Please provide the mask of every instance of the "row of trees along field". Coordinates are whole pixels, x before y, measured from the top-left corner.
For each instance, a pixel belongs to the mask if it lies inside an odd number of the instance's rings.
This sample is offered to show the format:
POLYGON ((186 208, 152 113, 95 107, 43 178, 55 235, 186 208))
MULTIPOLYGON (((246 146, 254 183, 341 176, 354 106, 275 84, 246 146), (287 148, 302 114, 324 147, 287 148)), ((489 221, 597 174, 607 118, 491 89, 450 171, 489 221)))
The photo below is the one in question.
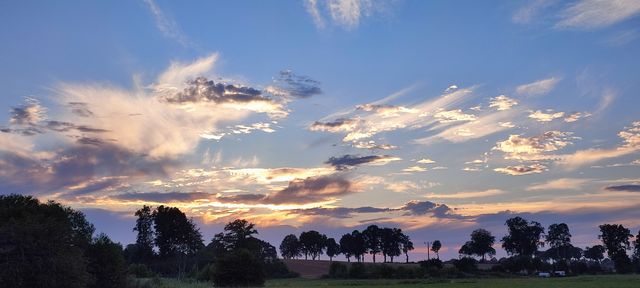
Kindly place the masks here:
MULTIPOLYGON (((395 260, 393 258, 405 254, 405 262, 409 262, 408 252, 414 249, 414 245, 409 236, 403 233, 401 229, 395 228, 381 228, 376 225, 371 225, 361 231, 355 230, 342 236, 338 242, 333 238, 329 238, 325 235, 313 230, 302 232, 299 237, 293 234, 285 236, 280 245, 281 256, 286 259, 295 259, 303 256, 306 261, 310 256, 312 260, 319 259, 320 255, 326 253, 331 260, 336 256, 343 254, 349 263, 353 256, 357 262, 364 261, 364 254, 371 254, 373 262, 376 263, 376 255, 381 254, 385 263, 389 259, 391 263, 395 260)), ((437 253, 441 246, 440 241, 434 241, 433 250, 437 253)))
MULTIPOLYGON (((244 220, 236 220, 229 223, 206 245, 196 224, 176 207, 159 206, 155 207, 144 206, 134 213, 137 218, 134 230, 137 234, 136 243, 123 247, 104 234, 94 235, 95 230, 82 213, 54 202, 42 203, 30 196, 10 195, 0 197, 0 281, 3 287, 135 287, 141 283, 132 279, 158 276, 196 279, 213 282, 218 286, 261 286, 267 278, 296 277, 277 256, 276 247, 256 237, 258 232, 254 224, 244 220)), ((596 245, 583 249, 573 246, 568 225, 562 223, 550 225, 546 233, 540 223, 517 217, 506 220, 507 234, 501 239, 502 247, 510 256, 499 260, 492 258, 494 272, 521 273, 525 271, 542 271, 567 270, 574 274, 605 271, 590 269, 609 261, 618 273, 640 272, 640 232, 632 243, 633 236, 628 228, 618 224, 604 224, 599 226, 602 245, 596 245), (633 246, 634 250, 631 258, 627 253, 633 246), (547 244, 548 250, 539 250, 547 244)), ((325 253, 332 259, 341 253, 350 262, 352 257, 358 262, 364 261, 364 254, 371 254, 373 261, 381 254, 384 262, 404 254, 406 263, 413 244, 409 237, 397 228, 381 228, 373 224, 361 231, 357 230, 341 236, 339 242, 314 230, 302 232, 299 236, 286 234, 280 246, 283 258, 317 259, 325 253)), ((479 257, 483 261, 495 254, 496 239, 488 230, 478 229, 471 233, 470 239, 459 250, 460 258, 452 260, 456 270, 466 272, 473 271, 479 257)), ((410 273, 400 273, 389 277, 448 277, 439 258, 421 262, 421 266, 410 273)), ((361 263, 352 263, 350 267, 361 270, 353 275, 363 275, 361 263)), ((434 241, 432 249, 437 254, 443 243, 434 241)))

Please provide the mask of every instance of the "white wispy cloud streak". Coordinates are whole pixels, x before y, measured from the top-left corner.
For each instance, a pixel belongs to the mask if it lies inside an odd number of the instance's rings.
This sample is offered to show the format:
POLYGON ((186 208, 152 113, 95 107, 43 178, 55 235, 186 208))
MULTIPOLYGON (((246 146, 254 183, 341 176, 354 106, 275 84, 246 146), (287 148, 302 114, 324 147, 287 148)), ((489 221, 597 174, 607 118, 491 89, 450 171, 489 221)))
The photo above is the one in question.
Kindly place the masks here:
POLYGON ((640 1, 634 0, 582 0, 577 1, 561 12, 562 19, 556 25, 557 28, 568 28, 591 29, 608 26, 628 19, 640 13, 640 1))
POLYGON ((184 46, 189 46, 190 42, 188 39, 180 29, 178 25, 174 20, 167 16, 157 4, 154 0, 142 0, 149 10, 153 16, 157 28, 164 36, 168 38, 176 41, 184 46))
POLYGON ((546 94, 552 90, 559 82, 561 79, 557 77, 550 77, 552 78, 543 79, 535 81, 531 83, 521 85, 516 88, 516 93, 520 95, 529 96, 538 96, 546 94))

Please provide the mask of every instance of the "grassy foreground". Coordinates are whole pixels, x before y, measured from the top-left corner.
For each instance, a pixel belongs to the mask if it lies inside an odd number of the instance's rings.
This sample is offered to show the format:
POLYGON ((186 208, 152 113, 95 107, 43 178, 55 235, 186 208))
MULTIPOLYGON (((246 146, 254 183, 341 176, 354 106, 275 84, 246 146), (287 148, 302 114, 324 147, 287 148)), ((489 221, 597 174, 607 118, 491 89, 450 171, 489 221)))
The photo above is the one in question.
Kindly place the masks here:
MULTIPOLYGON (((434 281, 432 280, 341 280, 319 279, 304 279, 300 278, 294 279, 271 280, 266 282, 266 287, 325 287, 329 288, 338 287, 412 287, 439 288, 538 288, 540 287, 551 288, 635 288, 640 287, 640 275, 605 275, 603 276, 584 276, 560 278, 543 279, 539 278, 504 278, 482 279, 461 279, 434 281)), ((197 288, 212 287, 210 283, 194 282, 182 282, 171 279, 163 279, 154 283, 153 287, 172 288, 197 288)))

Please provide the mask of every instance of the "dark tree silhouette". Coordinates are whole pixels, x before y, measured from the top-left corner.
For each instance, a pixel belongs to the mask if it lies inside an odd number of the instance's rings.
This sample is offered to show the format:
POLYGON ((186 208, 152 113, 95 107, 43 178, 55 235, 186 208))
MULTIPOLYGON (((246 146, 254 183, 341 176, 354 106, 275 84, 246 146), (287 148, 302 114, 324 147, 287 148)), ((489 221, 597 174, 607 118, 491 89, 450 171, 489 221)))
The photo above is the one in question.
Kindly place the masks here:
POLYGON ((383 228, 381 233, 382 235, 382 251, 384 258, 384 262, 387 262, 387 257, 389 257, 392 263, 394 257, 401 255, 401 247, 400 249, 402 234, 403 236, 401 229, 395 228, 383 228))
POLYGON ((366 252, 366 248, 365 241, 364 237, 360 231, 356 230, 354 230, 351 234, 351 235, 353 239, 352 252, 354 257, 355 256, 356 257, 358 262, 360 262, 364 261, 363 257, 366 252))
POLYGON ((431 251, 435 252, 438 260, 439 260, 439 250, 441 249, 442 245, 440 241, 439 240, 435 240, 432 244, 431 249, 431 251))
POLYGON ((404 234, 401 234, 400 245, 401 243, 401 249, 402 251, 405 255, 406 256, 405 263, 408 263, 409 261, 408 252, 414 249, 414 245, 409 236, 404 234))
POLYGON ((515 217, 507 220, 505 224, 508 226, 508 234, 502 238, 502 246, 509 254, 530 257, 536 253, 538 248, 544 246, 544 242, 539 240, 544 232, 544 228, 538 222, 532 221, 530 222, 520 217, 515 217))
POLYGON ((378 226, 374 225, 369 225, 366 229, 362 231, 362 235, 364 238, 365 243, 367 252, 371 254, 374 264, 376 261, 376 254, 380 253, 382 249, 382 239, 381 230, 378 226))
POLYGON ((187 218, 185 214, 176 207, 168 207, 161 205, 153 213, 154 223, 154 227, 156 234, 155 242, 159 249, 159 253, 161 257, 170 257, 179 254, 193 255, 196 251, 204 246, 202 236, 192 220, 187 218))
POLYGON ((585 258, 590 259, 597 262, 598 264, 603 258, 604 260, 605 247, 601 245, 595 245, 591 247, 586 247, 584 251, 584 256, 585 258))
POLYGON ((134 255, 132 255, 136 262, 148 263, 154 255, 154 250, 153 252, 155 233, 153 229, 154 220, 151 207, 146 205, 135 212, 135 216, 137 216, 136 225, 133 229, 133 231, 137 232, 136 243, 134 255))
POLYGON ((302 232, 299 239, 301 246, 302 253, 305 255, 305 259, 308 259, 308 256, 311 256, 313 261, 320 257, 318 256, 322 255, 326 247, 325 246, 327 237, 315 230, 310 231, 302 232))
POLYGON ((347 258, 348 262, 350 262, 350 258, 354 255, 354 248, 355 242, 353 236, 348 233, 343 235, 340 239, 339 244, 340 248, 340 252, 347 258))
POLYGON ((265 273, 263 264, 251 253, 245 249, 237 249, 223 255, 216 260, 213 280, 216 287, 254 287, 263 286, 265 279, 265 273))
POLYGON ((484 229, 475 229, 471 234, 471 240, 467 242, 460 248, 459 253, 466 255, 475 255, 481 257, 484 262, 486 259, 486 254, 491 256, 496 254, 496 250, 492 247, 495 242, 495 237, 488 231, 484 229))
POLYGON ((617 271, 621 273, 627 273, 632 269, 630 260, 625 251, 630 248, 630 243, 629 238, 633 236, 630 231, 622 225, 616 224, 604 224, 599 226, 601 233, 599 237, 602 241, 606 249, 609 256, 613 261, 617 271))
POLYGON ((92 287, 100 288, 123 287, 127 287, 127 274, 125 262, 123 255, 123 250, 120 244, 112 242, 106 234, 99 234, 93 241, 87 250, 86 254, 90 260, 88 264, 88 269, 91 274, 95 276, 92 287))
POLYGON ((249 243, 247 242, 252 240, 254 234, 258 234, 254 224, 242 219, 237 219, 226 224, 224 228, 224 232, 214 235, 213 244, 216 250, 230 251, 242 248, 248 248, 249 243))
MULTIPOLYGON (((635 238, 634 245, 634 252, 633 254, 636 261, 637 262, 640 260, 640 230, 635 238)), ((638 263, 636 264, 640 264, 640 263, 638 263)), ((640 268, 640 266, 637 267, 640 268)))
POLYGON ((340 250, 341 248, 335 240, 334 238, 328 238, 326 241, 326 246, 327 252, 326 250, 327 255, 330 259, 331 262, 333 258, 334 257, 340 254, 340 250))
POLYGON ((546 236, 546 241, 551 248, 549 250, 551 258, 557 261, 560 260, 565 260, 571 258, 573 258, 571 254, 572 250, 575 250, 571 243, 571 236, 568 225, 564 223, 558 224, 551 224, 548 229, 548 232, 546 236))
POLYGON ((296 235, 292 234, 288 234, 290 235, 285 236, 279 247, 282 257, 286 259, 291 259, 299 257, 301 254, 301 245, 296 235))

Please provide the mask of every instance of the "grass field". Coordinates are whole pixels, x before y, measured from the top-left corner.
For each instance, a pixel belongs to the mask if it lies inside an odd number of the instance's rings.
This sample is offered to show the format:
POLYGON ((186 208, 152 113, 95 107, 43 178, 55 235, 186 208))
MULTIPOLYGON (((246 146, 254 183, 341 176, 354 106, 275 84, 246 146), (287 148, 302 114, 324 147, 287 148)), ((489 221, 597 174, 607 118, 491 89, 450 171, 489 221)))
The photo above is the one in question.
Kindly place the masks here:
MULTIPOLYGON (((351 287, 391 287, 395 288, 404 287, 447 288, 575 288, 636 288, 640 287, 640 275, 607 275, 603 276, 586 276, 559 278, 544 279, 536 278, 515 278, 473 279, 443 280, 439 281, 421 280, 341 280, 307 279, 299 278, 293 279, 273 280, 267 281, 266 287, 324 287, 328 288, 351 287)), ((170 279, 164 279, 155 283, 154 287, 171 288, 196 288, 213 287, 208 283, 182 282, 170 279)))

